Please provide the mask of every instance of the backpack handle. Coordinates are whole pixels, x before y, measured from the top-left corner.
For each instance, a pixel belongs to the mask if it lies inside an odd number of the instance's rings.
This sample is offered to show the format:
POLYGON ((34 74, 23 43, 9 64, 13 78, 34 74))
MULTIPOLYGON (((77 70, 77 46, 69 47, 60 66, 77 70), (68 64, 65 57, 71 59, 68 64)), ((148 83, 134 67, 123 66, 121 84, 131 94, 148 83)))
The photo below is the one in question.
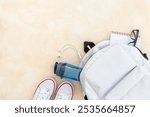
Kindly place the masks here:
POLYGON ((84 52, 86 53, 96 45, 92 42, 90 41, 85 41, 84 44, 84 52))

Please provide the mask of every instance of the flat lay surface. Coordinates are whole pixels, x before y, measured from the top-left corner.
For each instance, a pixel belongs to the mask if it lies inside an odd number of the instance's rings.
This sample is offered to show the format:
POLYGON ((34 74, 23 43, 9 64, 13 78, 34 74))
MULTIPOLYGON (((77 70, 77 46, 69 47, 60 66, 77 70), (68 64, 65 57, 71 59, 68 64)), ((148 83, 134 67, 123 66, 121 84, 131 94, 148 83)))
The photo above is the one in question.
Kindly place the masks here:
MULTIPOLYGON (((38 84, 43 80, 48 77, 53 77, 57 81, 57 85, 63 81, 58 77, 53 74, 54 64, 57 60, 57 53, 58 49, 64 45, 69 43, 75 45, 78 50, 84 57, 83 44, 84 41, 92 41, 96 43, 105 40, 109 39, 111 31, 117 31, 121 32, 130 33, 132 29, 140 29, 142 48, 143 52, 147 52, 148 56, 150 56, 150 13, 150 0, 82 0, 17 0, 9 1, 11 0, 0 0, 0 99, 32 99, 33 94, 38 84)), ((65 62, 76 65, 79 65, 80 62, 77 55, 71 50, 68 50, 64 52, 62 59, 65 62)), ((71 81, 74 85, 74 95, 73 99, 83 99, 80 83, 76 81, 71 81)))

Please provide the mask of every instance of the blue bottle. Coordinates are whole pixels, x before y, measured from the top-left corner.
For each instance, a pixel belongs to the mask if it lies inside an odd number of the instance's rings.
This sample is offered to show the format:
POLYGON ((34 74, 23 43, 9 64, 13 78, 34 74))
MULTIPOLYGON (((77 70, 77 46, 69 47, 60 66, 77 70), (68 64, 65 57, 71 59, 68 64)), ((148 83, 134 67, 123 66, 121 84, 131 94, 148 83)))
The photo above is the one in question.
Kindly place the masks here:
POLYGON ((81 81, 79 79, 80 73, 82 69, 79 67, 66 63, 63 63, 59 62, 61 63, 56 62, 54 68, 54 74, 56 74, 56 75, 61 77, 59 78, 67 78, 72 80, 81 81))

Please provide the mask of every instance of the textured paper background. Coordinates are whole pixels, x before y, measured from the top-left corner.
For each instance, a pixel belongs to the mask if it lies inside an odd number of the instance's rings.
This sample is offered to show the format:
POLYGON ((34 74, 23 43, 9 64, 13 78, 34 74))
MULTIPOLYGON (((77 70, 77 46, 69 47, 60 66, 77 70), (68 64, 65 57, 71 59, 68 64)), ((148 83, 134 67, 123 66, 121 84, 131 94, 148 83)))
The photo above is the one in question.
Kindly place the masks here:
MULTIPOLYGON (((84 55, 83 48, 83 41, 88 40, 93 41, 97 43, 103 40, 109 39, 110 33, 112 31, 119 31, 128 33, 135 28, 139 28, 141 32, 142 46, 142 50, 150 55, 150 41, 149 37, 150 33, 150 0, 0 0, 0 99, 31 99, 34 91, 39 82, 48 76, 54 77, 59 84, 61 82, 60 79, 53 74, 53 64, 55 63, 57 54, 57 49, 64 44, 70 43, 74 44, 82 55, 84 55)), ((70 49, 64 53, 63 59, 68 62, 79 66, 79 61, 76 56, 70 49)), ((74 99, 82 99, 81 88, 79 83, 73 81, 75 88, 75 92, 74 99)))

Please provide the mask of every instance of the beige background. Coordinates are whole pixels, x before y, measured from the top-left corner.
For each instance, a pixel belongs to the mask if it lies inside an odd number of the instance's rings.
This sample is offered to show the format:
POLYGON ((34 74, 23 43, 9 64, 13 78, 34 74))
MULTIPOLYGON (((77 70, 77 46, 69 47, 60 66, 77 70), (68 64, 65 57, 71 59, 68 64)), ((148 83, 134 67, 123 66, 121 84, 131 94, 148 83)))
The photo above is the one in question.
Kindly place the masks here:
MULTIPOLYGON (((52 76, 56 79, 58 83, 61 82, 58 77, 53 74, 53 64, 55 63, 57 56, 57 49, 64 44, 71 43, 75 45, 79 50, 83 57, 84 54, 83 49, 83 42, 86 40, 94 41, 96 43, 109 38, 111 31, 119 31, 128 33, 135 28, 139 28, 141 32, 142 44, 142 50, 146 52, 150 55, 150 39, 149 41, 150 33, 150 0, 0 0, 0 99, 31 99, 34 91, 39 82, 48 76, 52 76)), ((70 49, 64 53, 64 60, 75 65, 79 65, 79 61, 76 56, 70 49)), ((73 82, 75 86, 75 94, 74 99, 82 99, 82 94, 80 90, 80 84, 76 82, 73 82)))

